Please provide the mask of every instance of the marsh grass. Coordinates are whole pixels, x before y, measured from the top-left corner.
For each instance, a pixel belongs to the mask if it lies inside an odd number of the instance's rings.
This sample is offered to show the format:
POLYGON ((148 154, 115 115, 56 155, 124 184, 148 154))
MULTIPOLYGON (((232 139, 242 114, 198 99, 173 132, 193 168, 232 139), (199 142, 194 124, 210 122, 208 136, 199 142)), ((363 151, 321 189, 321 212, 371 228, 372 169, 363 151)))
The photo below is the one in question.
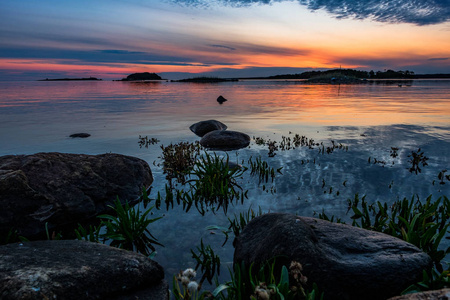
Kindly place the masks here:
MULTIPOLYGON (((122 206, 121 201, 117 198, 114 203, 114 206, 109 206, 115 211, 115 216, 107 214, 104 214, 97 217, 101 219, 101 226, 105 226, 106 232, 100 235, 98 229, 90 229, 90 233, 96 233, 100 237, 111 241, 110 245, 114 247, 125 249, 138 252, 148 256, 152 254, 157 249, 152 245, 157 245, 162 246, 151 233, 148 228, 150 224, 162 218, 161 217, 153 218, 148 218, 148 216, 154 207, 153 206, 141 213, 141 212, 138 206, 131 207, 127 202, 122 206)), ((81 237, 86 235, 83 231, 79 231, 81 237)))

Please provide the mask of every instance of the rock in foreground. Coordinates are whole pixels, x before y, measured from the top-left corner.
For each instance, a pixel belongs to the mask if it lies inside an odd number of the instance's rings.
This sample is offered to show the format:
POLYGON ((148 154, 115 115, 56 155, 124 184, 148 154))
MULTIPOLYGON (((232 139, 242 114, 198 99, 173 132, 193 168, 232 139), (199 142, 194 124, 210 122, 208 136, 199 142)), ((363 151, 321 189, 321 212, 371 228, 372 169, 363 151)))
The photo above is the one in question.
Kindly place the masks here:
POLYGON ((445 289, 428 291, 424 292, 408 294, 391 298, 387 299, 389 300, 450 300, 450 287, 445 289))
POLYGON ((117 196, 123 202, 135 203, 141 194, 143 187, 148 187, 153 180, 149 165, 141 159, 117 154, 90 155, 54 153, 40 153, 32 155, 10 155, 0 157, 0 236, 5 236, 12 227, 17 230, 20 235, 33 239, 45 236, 45 223, 50 231, 57 230, 66 225, 70 227, 94 217, 99 214, 109 211, 108 205, 112 205, 117 196))
POLYGON ((201 121, 194 124, 189 127, 190 130, 198 136, 201 137, 210 132, 216 130, 226 130, 227 126, 221 122, 220 122, 216 120, 207 120, 205 121, 201 121))
POLYGON ((235 150, 247 147, 250 143, 250 138, 247 134, 235 131, 214 130, 210 132, 203 136, 203 137, 200 141, 200 143, 203 147, 214 150, 222 150, 226 151, 231 150, 235 150))
POLYGON ((0 298, 5 300, 10 299, 119 299, 136 299, 134 293, 139 293, 139 299, 155 300, 168 299, 168 286, 164 279, 164 270, 159 264, 140 254, 107 246, 102 244, 73 240, 61 240, 59 241, 40 241, 11 244, 0 246, 0 298))
POLYGON ((291 261, 299 261, 303 266, 303 273, 308 279, 308 284, 316 283, 325 294, 325 299, 385 299, 397 295, 410 285, 422 279, 422 270, 431 268, 431 260, 429 256, 411 244, 387 235, 350 226, 307 217, 300 217, 290 214, 281 214, 271 213, 256 218, 249 222, 235 242, 234 263, 243 262, 247 265, 254 263, 258 264, 270 258, 277 257, 277 263, 289 265, 291 261))

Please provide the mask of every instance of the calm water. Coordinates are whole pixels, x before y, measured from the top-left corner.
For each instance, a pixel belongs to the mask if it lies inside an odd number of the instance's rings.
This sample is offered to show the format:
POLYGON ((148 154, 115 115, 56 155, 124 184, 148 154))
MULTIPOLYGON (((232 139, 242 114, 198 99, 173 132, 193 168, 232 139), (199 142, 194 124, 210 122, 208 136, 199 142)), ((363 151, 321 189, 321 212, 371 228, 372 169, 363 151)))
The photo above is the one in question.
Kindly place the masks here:
MULTIPOLYGON (((431 194, 436 198, 442 195, 450 196, 450 182, 439 184, 438 173, 446 168, 450 174, 450 80, 415 80, 411 86, 384 83, 357 85, 311 85, 290 81, 249 81, 215 84, 171 83, 81 82, 0 82, 0 155, 57 151, 59 152, 97 154, 112 152, 135 156, 146 160, 151 166, 155 178, 153 193, 162 189, 165 183, 161 168, 152 164, 160 162, 160 145, 199 140, 187 127, 201 120, 216 119, 227 124, 229 129, 280 142, 282 136, 292 136, 297 133, 329 146, 332 140, 348 146, 348 151, 336 150, 331 154, 319 154, 317 149, 302 148, 286 151, 278 151, 275 157, 269 158, 267 149, 252 142, 249 148, 229 153, 231 159, 241 162, 260 155, 274 168, 283 167, 283 175, 264 185, 277 191, 273 194, 263 190, 257 179, 246 176, 240 183, 249 191, 249 199, 243 204, 229 208, 228 216, 259 206, 265 212, 289 212, 309 217, 323 209, 328 213, 346 218, 346 200, 357 194, 366 195, 369 202, 382 201, 391 202, 400 198, 417 195, 422 199, 431 194), (418 175, 408 172, 408 155, 420 148, 429 159, 428 164, 418 175), (138 148, 138 135, 158 138, 161 142, 148 148, 138 148), (86 139, 70 139, 69 134, 86 131, 92 135, 86 139), (221 94, 229 100, 220 106, 215 100, 221 94), (397 147, 399 156, 395 158, 390 157, 390 147, 397 147), (374 158, 387 164, 373 164, 374 158)), ((194 209, 188 213, 177 208, 168 211, 162 210, 154 213, 165 217, 152 225, 151 231, 165 247, 159 247, 156 259, 165 267, 168 279, 180 269, 195 266, 190 251, 200 244, 200 238, 212 245, 216 253, 220 254, 223 263, 222 274, 227 275, 227 266, 232 261, 233 249, 230 242, 222 248, 223 237, 220 233, 214 234, 205 229, 208 225, 229 226, 225 215, 221 212, 202 217, 194 209)))

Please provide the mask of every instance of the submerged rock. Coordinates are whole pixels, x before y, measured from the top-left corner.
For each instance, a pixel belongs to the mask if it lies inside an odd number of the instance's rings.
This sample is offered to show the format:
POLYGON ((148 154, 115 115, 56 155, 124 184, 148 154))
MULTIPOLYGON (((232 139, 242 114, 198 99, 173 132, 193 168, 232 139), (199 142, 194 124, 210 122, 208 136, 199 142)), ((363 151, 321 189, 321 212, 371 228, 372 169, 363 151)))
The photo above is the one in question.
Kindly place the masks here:
POLYGON ((406 242, 388 235, 342 224, 333 223, 318 219, 296 216, 291 214, 271 213, 256 218, 249 222, 242 232, 235 240, 234 263, 244 262, 248 267, 252 263, 259 264, 266 260, 277 257, 277 265, 289 265, 291 261, 297 261, 303 265, 303 273, 308 279, 307 283, 311 286, 314 282, 325 294, 325 299, 385 299, 397 295, 410 285, 422 279, 422 270, 431 268, 431 258, 415 246, 406 242))
POLYGON ((224 130, 228 129, 226 125, 216 120, 208 120, 204 121, 201 121, 194 124, 189 127, 190 130, 198 136, 202 137, 206 134, 212 131, 217 130, 224 130))
POLYGON ((112 205, 117 196, 123 202, 136 203, 142 192, 143 187, 148 187, 153 180, 149 165, 143 160, 133 157, 116 154, 88 155, 80 154, 46 153, 38 153, 33 155, 10 155, 0 157, 0 236, 5 236, 11 228, 17 230, 19 235, 34 239, 45 236, 45 225, 50 231, 59 230, 66 226, 71 228, 100 214, 111 210, 107 205, 112 205))
POLYGON ((214 150, 222 150, 226 151, 239 149, 247 147, 250 143, 250 138, 247 134, 235 131, 214 130, 210 132, 203 136, 203 137, 200 141, 200 143, 203 147, 214 150))
POLYGON ((76 134, 71 134, 70 137, 73 138, 86 138, 92 135, 88 134, 89 133, 74 133, 76 134))
POLYGON ((75 240, 54 240, 17 243, 0 246, 0 298, 5 300, 12 299, 131 299, 137 299, 135 294, 139 295, 138 299, 146 299, 151 300, 168 299, 168 286, 164 279, 164 272, 162 267, 157 263, 143 255, 128 251, 107 246, 102 244, 75 240))

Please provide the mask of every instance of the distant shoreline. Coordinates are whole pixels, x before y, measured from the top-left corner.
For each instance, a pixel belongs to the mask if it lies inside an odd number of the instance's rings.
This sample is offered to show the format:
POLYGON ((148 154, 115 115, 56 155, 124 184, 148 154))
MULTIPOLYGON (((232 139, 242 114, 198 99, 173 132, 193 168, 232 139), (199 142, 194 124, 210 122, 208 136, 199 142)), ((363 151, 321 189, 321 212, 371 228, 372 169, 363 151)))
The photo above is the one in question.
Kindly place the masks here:
POLYGON ((65 78, 49 79, 49 78, 38 80, 36 81, 100 81, 103 79, 99 79, 94 77, 91 77, 87 78, 65 78))

